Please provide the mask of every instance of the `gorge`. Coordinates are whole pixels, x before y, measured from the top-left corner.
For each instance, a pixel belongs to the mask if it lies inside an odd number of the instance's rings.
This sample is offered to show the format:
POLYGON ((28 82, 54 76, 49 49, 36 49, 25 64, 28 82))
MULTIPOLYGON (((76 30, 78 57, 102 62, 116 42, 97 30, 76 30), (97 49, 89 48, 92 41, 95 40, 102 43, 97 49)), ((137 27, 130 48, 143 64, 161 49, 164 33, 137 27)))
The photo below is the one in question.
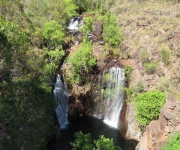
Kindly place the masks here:
MULTIPOLYGON (((99 77, 99 81, 96 81, 96 83, 100 88, 95 90, 99 90, 91 94, 91 96, 84 98, 91 99, 94 106, 92 109, 92 115, 86 114, 86 110, 84 110, 86 115, 80 115, 74 120, 67 124, 67 119, 68 113, 67 109, 68 99, 67 90, 65 87, 66 83, 61 80, 64 75, 62 74, 57 76, 56 82, 54 90, 54 95, 55 99, 58 103, 56 110, 56 112, 61 129, 61 135, 58 140, 57 144, 58 146, 57 150, 64 149, 70 150, 71 148, 69 142, 73 140, 73 136, 75 132, 82 131, 86 133, 92 133, 93 138, 97 139, 100 135, 104 135, 108 138, 112 138, 117 146, 119 146, 124 150, 134 150, 137 142, 133 140, 127 140, 123 138, 121 134, 119 129, 121 112, 123 108, 125 100, 125 93, 124 89, 125 83, 125 78, 124 69, 120 67, 120 63, 119 58, 116 60, 110 60, 113 62, 109 62, 103 70, 102 74, 97 74, 99 77), (94 102, 93 95, 99 100, 94 102), (95 93, 100 93, 98 95, 95 93)), ((80 17, 77 17, 72 19, 68 27, 71 32, 78 33, 78 21, 79 20, 75 19, 80 17)), ((84 104, 79 104, 80 106, 85 107, 84 104)), ((78 99, 77 94, 75 99, 78 99)), ((64 67, 67 69, 65 63, 64 67)), ((70 111, 73 109, 69 107, 70 111)), ((93 91, 95 89, 89 89, 93 91)), ((78 104, 73 104, 76 105, 78 104)))
POLYGON ((91 144, 98 149, 109 149, 108 144, 114 150, 114 145, 118 145, 124 150, 180 150, 180 140, 180 65, 180 0, 172 0, 144 1, 140 0, 130 1, 108 0, 21 0, 12 1, 3 0, 0 4, 0 150, 63 150, 70 150, 79 144, 72 145, 68 142, 79 141, 87 146, 85 139, 74 137, 75 133, 81 130, 84 135, 91 133, 92 137, 91 144), (109 141, 105 145, 103 139, 109 141), (99 139, 99 134, 104 136, 99 139), (112 144, 108 138, 112 138, 112 144))

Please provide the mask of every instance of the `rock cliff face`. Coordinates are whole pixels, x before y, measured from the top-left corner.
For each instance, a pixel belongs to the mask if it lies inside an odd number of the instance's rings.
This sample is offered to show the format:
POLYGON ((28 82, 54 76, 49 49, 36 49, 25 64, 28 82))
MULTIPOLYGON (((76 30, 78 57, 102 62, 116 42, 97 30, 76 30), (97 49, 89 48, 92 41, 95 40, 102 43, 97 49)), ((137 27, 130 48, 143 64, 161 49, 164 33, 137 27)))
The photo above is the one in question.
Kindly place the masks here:
MULTIPOLYGON (((180 131, 180 118, 179 120, 180 112, 180 102, 175 99, 174 97, 175 96, 170 94, 168 91, 166 103, 163 107, 160 112, 159 119, 157 120, 151 121, 149 125, 145 129, 144 133, 142 133, 136 120, 135 117, 136 112, 135 111, 134 97, 132 94, 131 101, 127 102, 125 115, 124 118, 125 118, 123 122, 121 123, 120 130, 124 137, 128 139, 133 139, 137 141, 139 141, 139 143, 136 148, 136 150, 161 150, 162 146, 167 142, 169 134, 175 131, 180 131)), ((129 88, 137 88, 137 84, 139 80, 143 81, 144 87, 144 91, 155 90, 156 84, 159 83, 158 81, 160 77, 156 74, 149 74, 151 75, 145 74, 145 73, 141 67, 138 67, 142 65, 135 59, 131 59, 127 65, 130 65, 134 69, 131 74, 131 80, 129 83, 129 88)), ((168 71, 163 74, 167 75, 171 72, 168 71)))
POLYGON ((147 125, 144 133, 141 133, 137 123, 135 119, 134 103, 130 103, 127 105, 127 109, 126 113, 125 118, 124 128, 126 132, 125 132, 124 136, 129 139, 134 139, 140 142, 138 144, 135 150, 161 150, 163 145, 167 142, 168 136, 170 134, 175 131, 180 131, 180 117, 179 119, 180 113, 180 102, 175 99, 172 95, 168 94, 167 97, 166 103, 160 112, 159 118, 160 119, 151 121, 149 125, 147 125))
POLYGON ((140 139, 140 141, 136 148, 136 150, 160 150, 165 143, 167 142, 167 138, 169 134, 175 131, 180 131, 180 117, 179 119, 180 113, 180 102, 175 100, 173 96, 169 94, 167 97, 167 99, 166 103, 162 109, 161 110, 160 114, 159 119, 151 122, 150 123, 146 128, 146 131, 145 131, 140 139))

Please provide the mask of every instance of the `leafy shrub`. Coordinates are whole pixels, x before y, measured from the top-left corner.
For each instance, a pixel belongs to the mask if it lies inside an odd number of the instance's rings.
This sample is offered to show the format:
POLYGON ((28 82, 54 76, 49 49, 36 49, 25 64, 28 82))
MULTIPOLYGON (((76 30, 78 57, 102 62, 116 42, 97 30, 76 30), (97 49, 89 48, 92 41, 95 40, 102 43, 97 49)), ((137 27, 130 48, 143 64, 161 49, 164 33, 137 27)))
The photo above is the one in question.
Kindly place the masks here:
POLYGON ((121 148, 117 146, 114 145, 114 143, 113 139, 106 138, 102 135, 98 137, 100 138, 98 140, 94 140, 94 141, 93 143, 92 137, 90 133, 84 134, 83 135, 82 131, 81 131, 74 133, 75 140, 74 142, 70 142, 71 146, 73 147, 72 150, 79 150, 77 149, 84 150, 121 150, 121 148))
POLYGON ((122 41, 122 32, 120 31, 119 30, 118 24, 116 22, 116 17, 112 15, 108 14, 104 15, 106 16, 102 16, 98 19, 101 20, 103 23, 103 34, 102 32, 103 38, 104 40, 112 44, 113 47, 117 47, 122 41))
POLYGON ((139 124, 143 127, 145 127, 151 121, 154 119, 158 119, 157 118, 159 115, 161 107, 165 104, 166 98, 166 94, 158 91, 150 91, 139 95, 140 96, 137 96, 135 100, 136 106, 136 118, 139 124))
POLYGON ((98 140, 94 140, 94 142, 96 146, 97 147, 92 150, 121 150, 121 148, 117 146, 114 145, 114 143, 113 139, 105 138, 104 135, 99 136, 99 139, 98 140))
POLYGON ((146 50, 143 49, 140 53, 140 58, 142 62, 143 63, 147 63, 149 60, 148 56, 149 56, 146 50))
POLYGON ((162 59, 165 65, 169 65, 170 52, 168 50, 164 49, 162 51, 162 59))
POLYGON ((163 146, 162 150, 179 150, 180 148, 180 132, 175 132, 177 133, 173 133, 170 137, 169 136, 168 143, 163 146))
POLYGON ((144 66, 145 72, 149 74, 152 74, 156 72, 157 66, 158 65, 157 62, 152 62, 148 63, 145 63, 144 66))
POLYGON ((87 17, 89 18, 84 18, 84 23, 82 27, 80 28, 80 32, 81 30, 85 35, 86 33, 86 35, 92 31, 92 23, 93 23, 91 18, 87 17))
POLYGON ((170 89, 171 81, 166 77, 162 77, 159 82, 157 88, 159 91, 164 92, 169 90, 170 89))
POLYGON ((103 81, 106 82, 108 82, 110 79, 110 74, 109 73, 105 73, 103 77, 103 81))
POLYGON ((137 94, 137 92, 133 89, 135 88, 124 88, 126 93, 126 102, 131 102, 137 94))
POLYGON ((83 76, 93 70, 91 69, 96 65, 96 61, 92 54, 92 47, 91 43, 87 41, 87 39, 85 40, 81 43, 80 48, 69 57, 68 56, 67 63, 72 65, 72 78, 73 82, 77 83, 81 80, 82 76, 83 76))
POLYGON ((92 1, 90 0, 82 0, 84 1, 80 0, 72 0, 75 5, 78 6, 77 11, 79 13, 85 12, 86 11, 91 7, 92 1))
POLYGON ((75 142, 70 142, 70 145, 73 147, 72 150, 82 149, 83 150, 89 150, 93 149, 92 137, 90 133, 84 134, 83 135, 82 131, 81 131, 74 133, 75 140, 73 141, 75 142))
POLYGON ((48 48, 53 49, 57 47, 61 46, 63 39, 65 36, 64 30, 63 30, 62 26, 58 24, 59 23, 53 20, 51 21, 50 21, 44 24, 44 30, 43 37, 47 40, 48 46, 48 48))
POLYGON ((129 81, 130 79, 130 74, 133 69, 131 66, 126 66, 124 69, 126 80, 129 81))
POLYGON ((143 81, 139 81, 136 86, 135 91, 138 92, 143 92, 144 90, 144 86, 142 82, 143 81))

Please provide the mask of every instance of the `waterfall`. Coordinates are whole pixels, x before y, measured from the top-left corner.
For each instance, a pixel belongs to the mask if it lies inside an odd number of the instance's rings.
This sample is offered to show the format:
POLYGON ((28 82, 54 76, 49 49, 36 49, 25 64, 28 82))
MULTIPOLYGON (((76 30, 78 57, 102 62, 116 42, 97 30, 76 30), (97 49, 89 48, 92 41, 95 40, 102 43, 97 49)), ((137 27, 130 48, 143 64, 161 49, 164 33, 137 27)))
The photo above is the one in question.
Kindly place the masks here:
POLYGON ((101 93, 101 98, 100 102, 97 107, 98 111, 97 110, 96 115, 99 119, 99 115, 103 116, 104 120, 105 123, 113 127, 118 128, 118 124, 120 119, 120 114, 124 104, 124 100, 125 92, 123 88, 125 83, 124 69, 122 68, 116 67, 112 67, 109 69, 104 71, 102 76, 102 80, 101 87, 102 88, 101 93))
POLYGON ((58 105, 55 111, 56 111, 57 118, 60 126, 61 128, 65 128, 68 123, 68 118, 67 114, 68 108, 68 93, 66 83, 62 81, 63 75, 62 77, 58 74, 57 73, 56 83, 55 83, 53 92, 54 94, 54 99, 57 101, 58 105))
POLYGON ((72 32, 78 32, 80 27, 83 25, 83 20, 79 17, 73 17, 70 22, 68 28, 67 26, 68 30, 70 30, 72 32))

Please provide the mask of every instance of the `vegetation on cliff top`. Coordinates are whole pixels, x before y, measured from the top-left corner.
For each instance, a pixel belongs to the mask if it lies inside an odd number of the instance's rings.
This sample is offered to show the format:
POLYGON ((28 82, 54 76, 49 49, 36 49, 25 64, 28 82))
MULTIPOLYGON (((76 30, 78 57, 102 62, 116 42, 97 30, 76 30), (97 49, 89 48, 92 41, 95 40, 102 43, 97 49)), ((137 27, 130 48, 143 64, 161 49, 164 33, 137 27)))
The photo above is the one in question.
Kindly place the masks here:
POLYGON ((139 124, 143 127, 144 127, 150 123, 150 121, 157 119, 158 115, 159 117, 160 110, 165 103, 166 99, 166 94, 158 91, 150 91, 139 95, 140 96, 137 96, 135 100, 136 106, 136 118, 139 124))

